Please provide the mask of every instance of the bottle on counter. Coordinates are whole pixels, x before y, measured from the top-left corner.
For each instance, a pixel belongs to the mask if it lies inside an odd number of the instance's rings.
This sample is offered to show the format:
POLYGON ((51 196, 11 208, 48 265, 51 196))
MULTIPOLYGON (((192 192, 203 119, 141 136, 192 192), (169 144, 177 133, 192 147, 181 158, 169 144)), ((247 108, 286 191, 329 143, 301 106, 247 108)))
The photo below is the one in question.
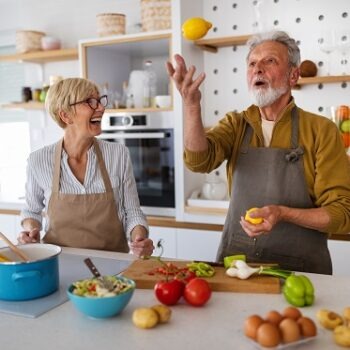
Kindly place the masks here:
POLYGON ((45 102, 46 97, 49 87, 49 85, 43 85, 43 87, 40 94, 40 102, 45 102))
POLYGON ((128 82, 126 81, 124 81, 122 85, 122 94, 121 99, 119 104, 119 108, 126 108, 127 104, 128 92, 128 82))
POLYGON ((32 100, 32 91, 30 87, 23 87, 22 90, 22 101, 24 102, 28 102, 32 100))
POLYGON ((148 92, 143 94, 149 99, 148 107, 154 107, 155 105, 155 97, 157 94, 157 76, 153 68, 153 62, 150 60, 146 60, 144 63, 144 71, 145 71, 147 75, 148 87, 147 85, 148 91, 148 92))

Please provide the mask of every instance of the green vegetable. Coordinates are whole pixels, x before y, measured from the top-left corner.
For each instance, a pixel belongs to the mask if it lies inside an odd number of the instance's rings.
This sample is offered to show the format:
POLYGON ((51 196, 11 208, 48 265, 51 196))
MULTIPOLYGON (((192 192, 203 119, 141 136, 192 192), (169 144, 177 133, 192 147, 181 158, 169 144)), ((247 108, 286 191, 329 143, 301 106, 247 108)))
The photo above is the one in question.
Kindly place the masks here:
POLYGON ((286 278, 291 275, 292 272, 287 270, 283 270, 277 267, 266 267, 262 266, 258 267, 252 267, 248 265, 245 261, 241 260, 233 260, 231 266, 226 270, 226 274, 231 277, 237 277, 240 279, 246 279, 255 274, 263 275, 267 275, 282 278, 286 278))
POLYGON ((188 269, 196 274, 197 277, 212 277, 215 273, 215 272, 214 268, 210 265, 203 262, 197 262, 199 263, 193 262, 188 264, 187 265, 188 269))
POLYGON ((285 281, 283 288, 283 293, 286 300, 292 305, 298 307, 309 306, 313 304, 314 300, 314 288, 312 283, 308 277, 304 275, 299 275, 291 274, 285 281))
POLYGON ((228 256, 224 257, 224 267, 227 269, 233 266, 234 261, 239 260, 246 261, 246 256, 243 254, 238 254, 240 255, 236 255, 228 256))

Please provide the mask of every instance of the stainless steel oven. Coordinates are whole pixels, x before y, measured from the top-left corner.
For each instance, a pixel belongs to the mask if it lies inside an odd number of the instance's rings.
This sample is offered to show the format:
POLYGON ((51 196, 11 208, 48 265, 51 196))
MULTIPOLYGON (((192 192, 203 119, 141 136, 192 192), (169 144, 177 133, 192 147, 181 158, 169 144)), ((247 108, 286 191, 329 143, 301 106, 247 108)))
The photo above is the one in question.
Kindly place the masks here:
POLYGON ((174 171, 174 138, 173 119, 160 113, 148 114, 140 113, 136 114, 132 113, 105 113, 102 119, 102 132, 99 138, 112 142, 116 142, 123 143, 129 150, 141 206, 145 214, 150 215, 175 216, 175 194, 174 171))

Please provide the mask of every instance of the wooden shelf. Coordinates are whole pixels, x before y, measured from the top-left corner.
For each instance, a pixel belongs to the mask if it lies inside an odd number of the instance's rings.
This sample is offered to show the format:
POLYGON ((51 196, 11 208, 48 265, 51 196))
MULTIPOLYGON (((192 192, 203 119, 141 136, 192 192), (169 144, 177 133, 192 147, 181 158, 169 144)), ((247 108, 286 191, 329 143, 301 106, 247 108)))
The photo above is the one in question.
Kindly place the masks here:
MULTIPOLYGON (((26 103, 22 102, 17 102, 5 104, 0 105, 1 110, 2 109, 15 109, 36 110, 42 110, 45 108, 45 104, 40 102, 33 102, 31 101, 26 103)), ((131 108, 129 109, 106 109, 105 113, 140 113, 155 112, 172 111, 172 108, 131 108)))
POLYGON ((74 48, 67 48, 69 49, 52 50, 31 52, 27 53, 20 54, 4 55, 0 55, 0 62, 27 62, 42 63, 58 61, 74 60, 78 60, 78 50, 74 48))
POLYGON ((138 113, 157 112, 172 111, 173 109, 172 107, 168 108, 148 108, 144 107, 146 108, 136 108, 110 109, 106 109, 105 112, 108 113, 138 113))
MULTIPOLYGON (((220 47, 226 47, 238 45, 245 45, 246 43, 252 35, 242 35, 240 36, 221 37, 209 39, 203 39, 195 41, 194 42, 195 45, 203 50, 216 53, 220 47)), ((319 76, 308 78, 300 78, 296 87, 296 89, 300 89, 302 85, 327 83, 334 83, 345 82, 350 81, 350 75, 343 75, 341 76, 319 76)))
POLYGON ((219 37, 220 38, 204 39, 196 40, 194 43, 195 45, 203 50, 216 53, 220 47, 226 47, 240 45, 245 45, 248 40, 252 35, 243 35, 241 36, 219 37))
POLYGON ((350 81, 350 75, 342 75, 340 76, 319 76, 307 78, 300 78, 297 85, 317 84, 330 83, 334 83, 345 82, 350 81))
POLYGON ((45 108, 45 104, 40 102, 35 102, 31 101, 29 102, 17 102, 5 104, 0 105, 0 108, 3 109, 11 109, 30 110, 42 110, 45 108))

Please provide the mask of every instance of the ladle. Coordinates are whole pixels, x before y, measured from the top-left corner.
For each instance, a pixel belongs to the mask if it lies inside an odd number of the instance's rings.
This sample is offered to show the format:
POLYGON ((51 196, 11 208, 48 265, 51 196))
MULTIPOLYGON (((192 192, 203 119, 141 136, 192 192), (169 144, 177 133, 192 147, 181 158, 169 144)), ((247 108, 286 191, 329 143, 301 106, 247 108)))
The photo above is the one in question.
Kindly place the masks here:
POLYGON ((19 256, 22 260, 27 261, 29 261, 30 260, 25 253, 21 250, 15 245, 1 232, 0 231, 0 236, 7 244, 12 251, 19 256))

